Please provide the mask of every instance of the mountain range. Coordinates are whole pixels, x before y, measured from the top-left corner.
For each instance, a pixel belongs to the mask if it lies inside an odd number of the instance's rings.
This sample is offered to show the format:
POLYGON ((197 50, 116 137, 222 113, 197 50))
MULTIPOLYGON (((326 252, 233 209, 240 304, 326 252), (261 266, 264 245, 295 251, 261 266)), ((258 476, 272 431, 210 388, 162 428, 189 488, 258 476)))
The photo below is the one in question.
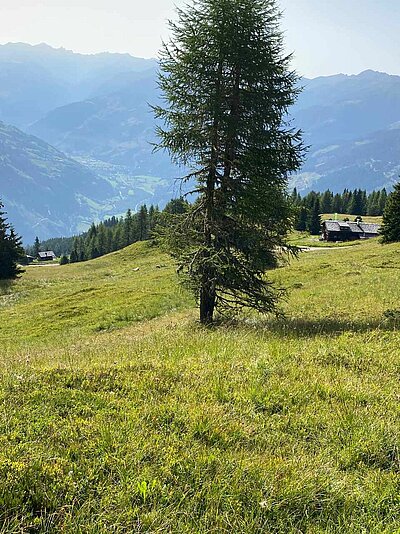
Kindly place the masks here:
MULTIPOLYGON (((160 98, 156 81, 157 61, 131 57, 127 54, 106 54, 84 55, 44 45, 32 46, 20 43, 0 46, 0 193, 18 232, 30 243, 36 234, 42 239, 56 235, 68 235, 86 228, 91 221, 122 213, 129 207, 134 209, 143 202, 161 205, 179 191, 174 179, 184 172, 171 165, 165 153, 153 153, 154 121, 150 106, 158 103, 160 98)), ((303 167, 290 183, 304 193, 312 189, 340 191, 345 187, 371 190, 385 186, 390 188, 400 171, 400 77, 367 70, 359 75, 340 75, 300 80, 303 90, 291 113, 293 127, 301 127, 308 152, 303 167)))
POLYGON ((371 190, 384 187, 391 188, 400 171, 400 77, 373 71, 366 71, 358 75, 338 75, 302 81, 303 91, 292 111, 295 124, 302 129, 305 143, 309 145, 307 157, 300 173, 293 178, 293 183, 301 191, 317 190, 322 191, 328 189, 338 192, 346 188, 361 188, 371 190))

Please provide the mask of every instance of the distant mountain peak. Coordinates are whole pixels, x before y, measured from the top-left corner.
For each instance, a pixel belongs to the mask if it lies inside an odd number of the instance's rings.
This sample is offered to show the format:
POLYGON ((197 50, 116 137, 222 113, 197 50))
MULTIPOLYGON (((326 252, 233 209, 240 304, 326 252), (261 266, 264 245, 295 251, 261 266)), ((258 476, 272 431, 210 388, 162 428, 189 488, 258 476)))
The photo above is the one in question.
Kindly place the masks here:
POLYGON ((355 76, 357 76, 361 78, 366 78, 387 77, 394 76, 396 75, 392 75, 385 72, 373 70, 371 69, 367 69, 355 76))
POLYGON ((157 61, 156 58, 146 58, 135 56, 128 52, 113 52, 109 51, 89 52, 79 52, 62 46, 56 47, 44 42, 35 44, 20 42, 8 42, 6 43, 0 44, 0 50, 2 49, 25 51, 34 53, 36 51, 43 51, 55 54, 62 54, 72 56, 78 56, 86 58, 100 57, 117 58, 122 58, 143 61, 157 61))

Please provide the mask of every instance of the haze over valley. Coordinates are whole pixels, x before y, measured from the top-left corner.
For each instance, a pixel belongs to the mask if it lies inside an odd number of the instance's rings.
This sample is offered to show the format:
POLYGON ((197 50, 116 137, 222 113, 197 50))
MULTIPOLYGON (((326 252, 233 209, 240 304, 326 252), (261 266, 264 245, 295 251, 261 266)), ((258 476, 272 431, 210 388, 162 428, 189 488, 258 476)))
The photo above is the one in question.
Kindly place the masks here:
MULTIPOLYGON (((71 235, 88 227, 92 222, 123 213, 129 208, 136 209, 141 203, 165 204, 170 198, 181 193, 174 180, 186 172, 170 164, 169 158, 161 152, 153 153, 155 121, 150 106, 159 102, 156 60, 135 58, 127 54, 109 54, 84 55, 42 44, 35 46, 19 43, 0 46, 0 177, 3 199, 18 231, 28 243, 38 234, 44 239, 55 235, 71 235)), ((293 126, 301 127, 309 149, 303 168, 290 182, 301 192, 330 190, 337 192, 347 188, 378 189, 385 187, 390 189, 400 169, 400 77, 373 71, 365 71, 358 75, 339 75, 300 80, 304 89, 292 111, 293 126)))

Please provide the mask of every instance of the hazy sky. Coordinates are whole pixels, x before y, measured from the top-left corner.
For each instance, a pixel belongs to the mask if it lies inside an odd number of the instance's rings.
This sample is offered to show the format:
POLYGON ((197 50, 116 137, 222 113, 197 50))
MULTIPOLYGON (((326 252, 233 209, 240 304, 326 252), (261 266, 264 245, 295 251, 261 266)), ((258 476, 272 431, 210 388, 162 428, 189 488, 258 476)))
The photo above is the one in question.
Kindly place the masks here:
MULTIPOLYGON (((0 0, 0 42, 27 42, 33 44, 44 42, 56 47, 62 46, 79 52, 90 53, 102 51, 127 52, 140 57, 156 57, 162 37, 167 37, 166 19, 174 16, 174 5, 183 6, 183 0, 0 0)), ((288 50, 296 52, 293 65, 302 75, 309 76, 326 75, 340 72, 355 73, 370 68, 400 75, 400 0, 281 0, 280 4, 284 12, 283 26, 285 30, 288 50)))

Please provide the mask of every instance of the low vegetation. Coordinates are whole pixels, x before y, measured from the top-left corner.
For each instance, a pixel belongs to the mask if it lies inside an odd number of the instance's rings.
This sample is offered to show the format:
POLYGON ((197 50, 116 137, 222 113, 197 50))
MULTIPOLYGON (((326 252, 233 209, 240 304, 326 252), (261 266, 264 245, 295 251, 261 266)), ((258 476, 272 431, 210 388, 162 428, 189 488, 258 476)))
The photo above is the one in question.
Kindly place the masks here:
POLYGON ((1 289, 0 312, 1 373, 0 524, 1 533, 129 533, 133 532, 216 533, 394 533, 400 530, 400 483, 398 378, 399 374, 399 246, 368 241, 354 248, 303 253, 297 261, 270 274, 276 282, 289 288, 284 321, 250 314, 209 329, 197 325, 192 299, 179 288, 171 261, 148 243, 141 243, 88 263, 63 266, 28 267, 21 280, 1 289))
POLYGON ((321 239, 320 235, 311 235, 307 232, 293 231, 290 236, 288 241, 290 245, 307 248, 309 247, 316 248, 314 247, 323 248, 336 248, 353 246, 361 244, 360 240, 351 241, 335 242, 329 242, 321 239))

